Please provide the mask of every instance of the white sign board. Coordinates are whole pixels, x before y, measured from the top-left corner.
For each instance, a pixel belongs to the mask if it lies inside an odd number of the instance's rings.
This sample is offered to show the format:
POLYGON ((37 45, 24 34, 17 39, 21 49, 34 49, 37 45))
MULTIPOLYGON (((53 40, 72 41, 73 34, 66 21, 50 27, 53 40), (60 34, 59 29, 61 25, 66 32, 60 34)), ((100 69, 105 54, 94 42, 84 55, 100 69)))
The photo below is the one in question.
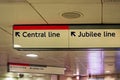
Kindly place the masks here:
POLYGON ((63 49, 86 48, 119 48, 120 46, 120 25, 14 25, 13 28, 14 32, 13 30, 14 48, 19 49, 38 49, 36 48, 43 49, 63 49))
POLYGON ((69 40, 70 40, 70 45, 69 43, 70 48, 108 48, 112 47, 110 48, 120 47, 120 41, 119 43, 120 39, 120 28, 119 30, 117 29, 72 29, 74 30, 70 30, 70 32, 72 35, 69 40))
POLYGON ((54 67, 44 66, 39 65, 25 64, 13 63, 9 63, 8 68, 9 72, 13 72, 24 73, 40 73, 53 74, 64 74, 64 72, 65 68, 58 67, 54 67))
POLYGON ((20 47, 25 48, 64 48, 68 47, 68 27, 66 26, 59 26, 61 27, 57 26, 14 26, 14 48, 22 48, 20 47))

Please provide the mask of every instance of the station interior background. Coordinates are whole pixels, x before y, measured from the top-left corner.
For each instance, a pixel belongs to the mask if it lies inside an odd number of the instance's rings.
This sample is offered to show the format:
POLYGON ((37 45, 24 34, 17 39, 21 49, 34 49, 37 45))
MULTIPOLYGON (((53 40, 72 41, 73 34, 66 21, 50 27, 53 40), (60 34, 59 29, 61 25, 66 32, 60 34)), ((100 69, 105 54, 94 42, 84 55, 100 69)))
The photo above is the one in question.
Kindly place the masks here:
POLYGON ((119 80, 120 78, 120 53, 119 49, 105 50, 104 49, 94 50, 89 49, 84 51, 79 50, 77 51, 19 51, 13 48, 13 37, 12 33, 14 24, 119 24, 120 22, 120 0, 0 0, 0 80, 119 80), (11 73, 6 71, 7 69, 7 64, 8 62, 17 63, 32 64, 43 65, 61 67, 66 68, 65 73, 66 74, 58 75, 54 74, 30 73, 21 73, 25 75, 21 79, 19 76, 20 73, 11 73), (35 54, 39 56, 35 58, 33 58, 25 56, 28 54, 35 54))

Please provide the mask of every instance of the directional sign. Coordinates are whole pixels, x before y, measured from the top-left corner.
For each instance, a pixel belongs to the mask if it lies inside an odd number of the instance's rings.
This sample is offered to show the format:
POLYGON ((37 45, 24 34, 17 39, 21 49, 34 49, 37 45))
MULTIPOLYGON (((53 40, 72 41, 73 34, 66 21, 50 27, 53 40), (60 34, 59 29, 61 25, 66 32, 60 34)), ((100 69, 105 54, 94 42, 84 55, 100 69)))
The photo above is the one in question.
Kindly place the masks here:
POLYGON ((71 35, 69 39, 70 43, 70 45, 69 43, 70 48, 103 48, 116 47, 120 47, 120 42, 119 44, 120 38, 120 30, 116 29, 94 29, 96 30, 90 29, 72 29, 74 30, 70 30, 71 35))
POLYGON ((55 25, 50 24, 52 25, 14 25, 13 28, 13 36, 14 48, 17 49, 29 49, 27 48, 34 49, 54 49, 58 48, 60 49, 83 48, 119 48, 120 46, 120 25, 101 25, 61 25, 53 24, 55 25))
POLYGON ((64 48, 68 47, 68 26, 64 25, 60 26, 52 25, 48 26, 44 25, 40 26, 39 25, 29 26, 31 25, 27 26, 21 26, 16 25, 13 29, 14 29, 14 48, 22 48, 20 47, 25 48, 64 48))
POLYGON ((28 64, 14 63, 8 63, 8 71, 11 72, 24 73, 39 73, 52 74, 64 74, 64 72, 65 68, 60 67, 56 67, 41 65, 28 64))

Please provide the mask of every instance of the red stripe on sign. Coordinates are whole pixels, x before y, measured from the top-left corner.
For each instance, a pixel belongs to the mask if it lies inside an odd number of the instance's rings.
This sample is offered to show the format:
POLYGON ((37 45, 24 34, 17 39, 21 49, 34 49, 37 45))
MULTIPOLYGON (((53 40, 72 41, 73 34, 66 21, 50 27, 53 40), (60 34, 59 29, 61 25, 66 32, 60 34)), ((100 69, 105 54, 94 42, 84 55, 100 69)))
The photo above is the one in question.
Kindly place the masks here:
POLYGON ((66 25, 60 25, 62 26, 58 25, 52 25, 54 26, 49 25, 51 26, 47 25, 49 26, 45 25, 46 26, 43 25, 41 26, 14 26, 13 29, 16 30, 68 30, 70 28, 66 25))
POLYGON ((25 64, 19 63, 9 63, 9 65, 14 65, 18 66, 16 65, 21 66, 29 66, 29 64, 25 64))

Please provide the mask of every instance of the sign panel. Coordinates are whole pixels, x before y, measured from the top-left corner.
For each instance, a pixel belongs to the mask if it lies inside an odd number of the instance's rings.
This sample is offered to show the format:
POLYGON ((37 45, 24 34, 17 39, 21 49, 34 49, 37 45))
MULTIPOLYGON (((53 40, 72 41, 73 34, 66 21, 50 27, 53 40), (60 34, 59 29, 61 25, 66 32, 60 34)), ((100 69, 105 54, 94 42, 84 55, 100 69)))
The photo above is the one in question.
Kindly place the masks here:
POLYGON ((70 33, 72 36, 70 36, 70 45, 69 43, 70 48, 108 48, 112 47, 110 48, 114 47, 112 48, 116 47, 120 47, 120 42, 119 44, 120 38, 120 28, 119 30, 117 29, 72 29, 71 28, 70 33))
POLYGON ((120 42, 119 44, 120 38, 120 25, 101 25, 57 25, 53 24, 55 25, 50 24, 52 25, 14 25, 13 28, 14 44, 14 48, 19 49, 53 49, 63 49, 86 48, 119 48, 120 46, 120 42))
POLYGON ((14 63, 10 63, 9 62, 8 67, 9 72, 13 72, 24 73, 40 73, 53 74, 64 74, 64 72, 65 68, 57 67, 52 67, 40 65, 24 64, 14 63))
POLYGON ((68 26, 57 26, 53 25, 49 26, 43 25, 41 26, 37 25, 39 26, 35 25, 37 26, 14 26, 14 48, 22 48, 20 47, 25 48, 64 48, 68 47, 68 26))

